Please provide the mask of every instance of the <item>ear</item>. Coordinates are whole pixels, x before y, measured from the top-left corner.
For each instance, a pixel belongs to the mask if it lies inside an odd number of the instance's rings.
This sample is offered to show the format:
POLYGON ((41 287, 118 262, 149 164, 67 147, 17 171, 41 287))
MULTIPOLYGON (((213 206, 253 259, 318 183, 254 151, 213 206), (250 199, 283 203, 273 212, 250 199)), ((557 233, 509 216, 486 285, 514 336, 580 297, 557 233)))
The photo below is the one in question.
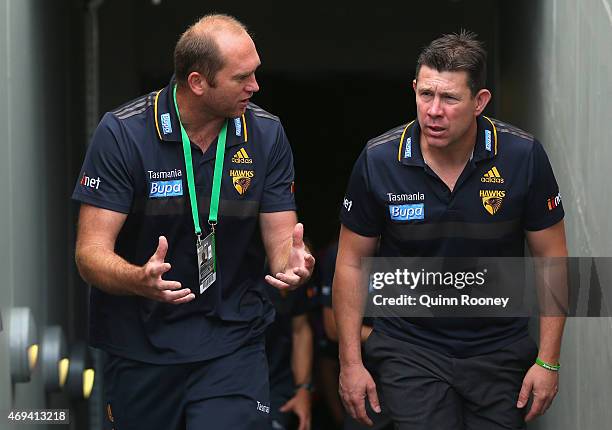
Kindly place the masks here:
POLYGON ((193 93, 198 96, 202 95, 206 92, 209 87, 208 83, 204 76, 197 72, 191 72, 187 78, 187 82, 188 86, 193 93))
POLYGON ((480 115, 484 110, 488 104, 492 97, 492 95, 490 91, 486 89, 482 89, 475 95, 475 116, 480 115))
POLYGON ((412 84, 413 89, 415 92, 416 94, 416 90, 417 80, 415 79, 413 79, 412 84))

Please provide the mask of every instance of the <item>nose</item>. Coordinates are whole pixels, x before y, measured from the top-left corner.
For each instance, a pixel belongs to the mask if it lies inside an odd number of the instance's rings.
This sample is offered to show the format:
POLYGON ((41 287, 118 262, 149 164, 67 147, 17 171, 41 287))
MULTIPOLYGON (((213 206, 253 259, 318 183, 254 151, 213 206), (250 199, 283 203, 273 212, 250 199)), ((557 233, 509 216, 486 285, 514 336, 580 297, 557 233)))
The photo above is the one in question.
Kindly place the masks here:
POLYGON ((442 111, 440 97, 436 96, 435 96, 430 104, 427 112, 429 116, 437 117, 442 115, 442 111))
POLYGON ((259 86, 256 79, 254 73, 249 80, 246 86, 245 90, 250 93, 255 93, 259 91, 259 86))

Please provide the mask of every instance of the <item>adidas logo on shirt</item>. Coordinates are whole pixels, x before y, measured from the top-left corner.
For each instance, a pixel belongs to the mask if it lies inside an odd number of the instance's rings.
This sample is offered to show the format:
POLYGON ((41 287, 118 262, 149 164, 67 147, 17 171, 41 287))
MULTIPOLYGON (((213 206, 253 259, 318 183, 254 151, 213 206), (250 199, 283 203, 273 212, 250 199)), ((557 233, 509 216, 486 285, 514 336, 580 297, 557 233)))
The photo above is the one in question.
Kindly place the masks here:
POLYGON ((251 158, 248 155, 245 149, 241 148, 242 149, 238 150, 232 158, 232 162, 234 163, 241 164, 252 164, 253 162, 251 158))
POLYGON ((486 183, 496 183, 500 184, 504 183, 504 181, 496 167, 492 167, 489 171, 485 173, 481 179, 481 182, 486 183))

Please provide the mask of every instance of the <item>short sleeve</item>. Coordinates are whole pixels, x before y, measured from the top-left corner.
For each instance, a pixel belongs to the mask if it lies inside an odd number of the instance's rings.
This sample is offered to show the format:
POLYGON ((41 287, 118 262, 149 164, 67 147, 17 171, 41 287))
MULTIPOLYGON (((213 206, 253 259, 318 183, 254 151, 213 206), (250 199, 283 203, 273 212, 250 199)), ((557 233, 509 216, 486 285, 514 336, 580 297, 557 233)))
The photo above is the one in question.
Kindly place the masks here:
POLYGON ((128 213, 131 207, 134 191, 131 171, 128 165, 125 144, 119 140, 119 125, 114 117, 107 113, 98 126, 90 144, 72 196, 73 199, 84 203, 122 213, 128 213))
POLYGON ((346 193, 343 200, 340 215, 340 220, 343 225, 352 231, 360 235, 370 237, 375 237, 381 234, 384 221, 384 214, 372 191, 369 178, 368 165, 368 151, 366 147, 360 155, 355 164, 350 177, 346 193))
POLYGON ((296 208, 293 191, 294 171, 292 151, 283 127, 279 125, 277 136, 272 148, 264 182, 264 188, 260 206, 260 212, 277 212, 297 209, 296 208))
POLYGON ((564 211, 561 200, 561 194, 548 157, 540 143, 536 139, 530 157, 530 163, 529 186, 523 220, 523 226, 525 230, 532 231, 537 231, 545 229, 552 226, 562 220, 564 216, 564 211))

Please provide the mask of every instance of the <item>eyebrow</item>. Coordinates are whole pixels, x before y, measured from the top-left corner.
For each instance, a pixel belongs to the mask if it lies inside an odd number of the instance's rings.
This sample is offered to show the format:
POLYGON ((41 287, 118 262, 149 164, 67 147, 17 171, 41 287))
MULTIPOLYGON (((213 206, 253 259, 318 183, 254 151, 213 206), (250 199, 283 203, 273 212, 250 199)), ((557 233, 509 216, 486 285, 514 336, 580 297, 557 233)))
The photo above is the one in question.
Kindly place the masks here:
POLYGON ((252 70, 242 73, 237 74, 232 77, 237 78, 245 78, 251 75, 252 74, 254 74, 261 64, 260 62, 253 70, 252 70))
MULTIPOLYGON (((443 91, 439 91, 439 94, 443 96, 459 97, 461 93, 445 90, 443 91)), ((429 92, 437 92, 430 86, 424 86, 420 88, 417 88, 417 91, 420 93, 428 91, 429 92)))

